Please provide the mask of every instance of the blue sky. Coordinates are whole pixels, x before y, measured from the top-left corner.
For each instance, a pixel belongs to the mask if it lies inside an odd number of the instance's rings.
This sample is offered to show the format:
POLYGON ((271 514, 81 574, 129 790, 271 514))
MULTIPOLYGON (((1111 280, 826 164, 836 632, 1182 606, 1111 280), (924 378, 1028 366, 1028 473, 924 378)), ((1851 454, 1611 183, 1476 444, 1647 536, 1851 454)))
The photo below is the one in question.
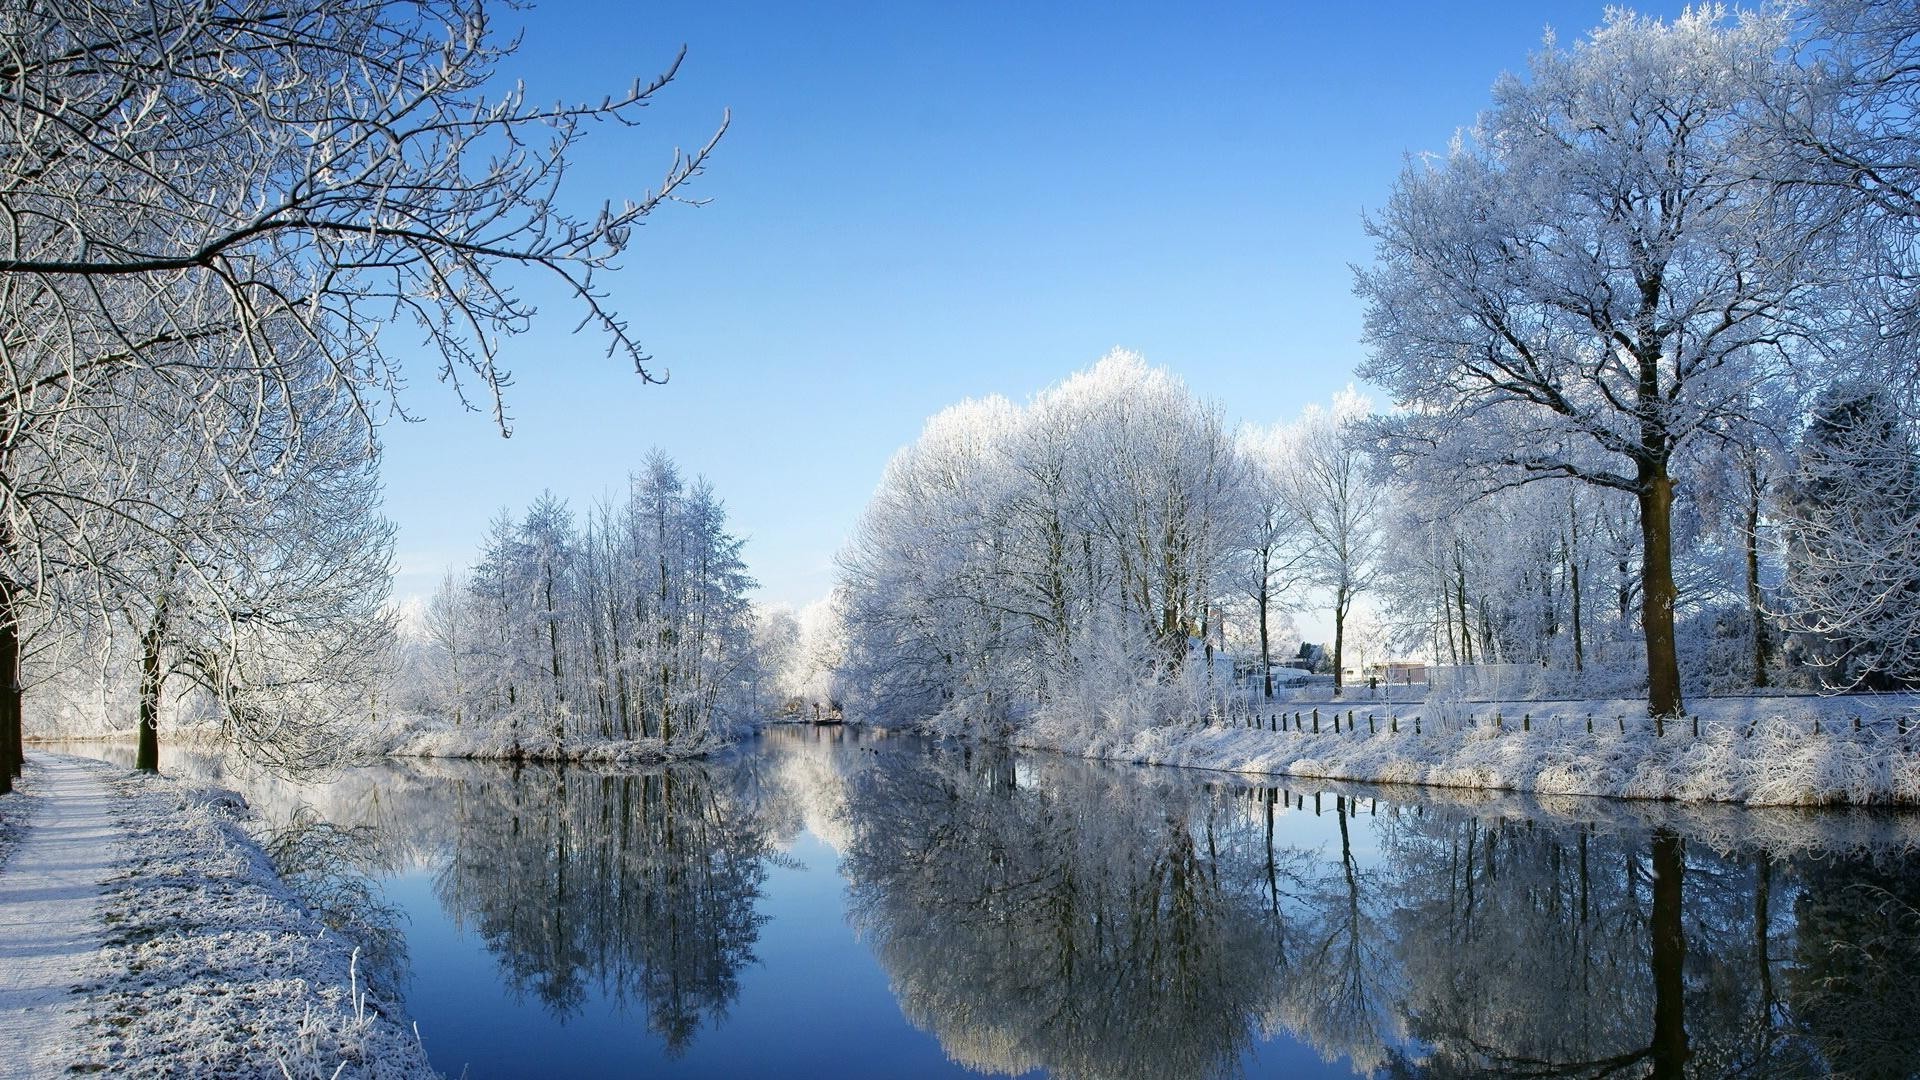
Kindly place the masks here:
MULTIPOLYGON (((581 206, 637 194, 657 181, 674 147, 701 144, 730 106, 734 121, 695 192, 708 205, 666 207, 641 228, 609 290, 671 381, 647 387, 590 335, 571 335, 578 312, 536 289, 545 317, 506 349, 516 434, 507 441, 422 370, 404 401, 424 422, 388 428, 387 513, 400 524, 397 598, 429 592, 444 569, 468 566, 488 518, 505 505, 519 512, 546 487, 580 506, 621 486, 654 444, 717 486, 768 601, 804 604, 831 588, 833 560, 890 458, 933 412, 964 397, 998 393, 1020 400, 1123 345, 1176 372, 1234 419, 1273 423, 1340 389, 1362 357, 1349 266, 1371 256, 1360 216, 1384 200, 1407 152, 1437 151, 1484 106, 1496 75, 1521 68, 1549 25, 1569 42, 1602 20, 1600 3, 1166 5, 551 3, 518 14, 524 44, 500 69, 537 99, 594 99, 654 75, 684 42, 688 60, 641 128, 592 131, 567 188, 581 206)), ((1677 4, 1641 8, 1672 17, 1677 4)))

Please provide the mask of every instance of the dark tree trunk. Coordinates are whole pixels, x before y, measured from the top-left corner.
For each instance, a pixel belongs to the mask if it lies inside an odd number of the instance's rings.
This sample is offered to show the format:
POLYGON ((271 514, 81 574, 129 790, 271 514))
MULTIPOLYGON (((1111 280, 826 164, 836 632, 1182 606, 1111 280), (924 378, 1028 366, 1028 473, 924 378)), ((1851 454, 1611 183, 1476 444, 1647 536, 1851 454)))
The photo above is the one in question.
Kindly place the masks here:
POLYGON ((1455 581, 1456 599, 1460 617, 1460 630, 1464 662, 1468 665, 1475 664, 1468 607, 1464 568, 1464 562, 1457 544, 1455 554, 1455 581))
POLYGON ((1344 624, 1347 611, 1349 595, 1343 586, 1337 593, 1334 615, 1335 619, 1335 634, 1333 656, 1333 666, 1334 682, 1333 697, 1338 698, 1342 696, 1343 686, 1343 666, 1344 624))
POLYGON ((1643 546, 1642 623, 1647 655, 1649 715, 1662 720, 1682 715, 1684 709, 1677 658, 1674 619, 1677 592, 1672 573, 1671 528, 1672 482, 1663 462, 1645 461, 1640 464, 1638 497, 1643 546))
POLYGON ((162 677, 160 659, 161 624, 157 620, 142 637, 141 673, 138 708, 138 736, 135 766, 136 770, 155 774, 159 773, 157 723, 162 677))
POLYGON ((1750 462, 1747 469, 1748 489, 1745 524, 1746 588, 1752 636, 1752 652, 1754 669, 1753 684, 1756 688, 1769 687, 1768 668, 1771 660, 1772 646, 1759 576, 1758 534, 1760 507, 1760 485, 1756 469, 1750 462))
POLYGON ((1258 598, 1261 667, 1264 690, 1264 699, 1273 698, 1273 683, 1271 671, 1270 637, 1269 626, 1270 588, 1269 565, 1270 555, 1264 550, 1261 554, 1261 579, 1258 598))
POLYGON ((23 766, 23 720, 19 690, 19 656, 20 650, 18 626, 11 588, 0 583, 0 794, 9 793, 23 766))
POLYGON ((1584 671, 1584 647, 1581 580, 1580 571, 1583 556, 1580 545, 1578 509, 1569 495, 1569 528, 1568 561, 1574 668, 1576 673, 1584 671))

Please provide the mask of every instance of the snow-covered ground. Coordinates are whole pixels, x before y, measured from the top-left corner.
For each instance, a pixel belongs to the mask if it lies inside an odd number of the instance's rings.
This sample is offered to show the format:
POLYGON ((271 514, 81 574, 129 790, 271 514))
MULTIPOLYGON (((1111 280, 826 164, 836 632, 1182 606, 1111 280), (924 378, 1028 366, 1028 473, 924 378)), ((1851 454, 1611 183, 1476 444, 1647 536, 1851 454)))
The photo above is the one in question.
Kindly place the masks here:
MULTIPOLYGON (((30 787, 42 801, 35 817, 42 823, 74 816, 61 830, 31 828, 0 872, 0 885, 23 896, 51 891, 61 908, 43 919, 90 922, 97 936, 84 952, 68 956, 57 982, 60 1001, 77 1003, 77 1029, 54 1049, 76 1070, 135 1076, 415 1077, 435 1075, 415 1033, 369 993, 352 945, 327 927, 281 883, 261 847, 242 827, 249 815, 237 795, 124 771, 108 764, 35 752, 28 765, 30 787), (104 868, 93 884, 52 881, 56 868, 76 863, 104 868), (110 811, 89 826, 91 808, 110 811)), ((0 1023, 34 1025, 36 1016, 8 1016, 0 1023)), ((0 954, 24 932, 17 928, 0 939, 0 954)))
MULTIPOLYGON (((17 835, 17 847, 0 869, 0 1077, 25 1077, 63 1072, 85 1014, 72 992, 78 976, 101 946, 104 930, 97 911, 109 877, 126 854, 113 817, 113 795, 98 777, 69 758, 33 764, 25 776, 30 787, 49 792, 34 799, 32 819, 17 835)), ((4 803, 9 811, 19 808, 11 795, 4 803)))
POLYGON ((1277 709, 1259 714, 1259 730, 1239 721, 1138 728, 1043 721, 1013 738, 1015 744, 1108 759, 1269 775, 1572 795, 1769 805, 1920 805, 1920 715, 1911 696, 1871 698, 1721 698, 1694 702, 1696 717, 1668 723, 1665 736, 1656 735, 1641 703, 1621 701, 1475 703, 1433 704, 1404 711, 1354 704, 1350 727, 1343 707, 1337 734, 1331 707, 1322 712, 1316 734, 1309 709, 1288 704, 1281 731, 1273 731, 1277 709))
POLYGON ((13 792, 0 800, 0 869, 4 868, 10 852, 34 816, 40 802, 34 791, 31 774, 16 779, 13 792))

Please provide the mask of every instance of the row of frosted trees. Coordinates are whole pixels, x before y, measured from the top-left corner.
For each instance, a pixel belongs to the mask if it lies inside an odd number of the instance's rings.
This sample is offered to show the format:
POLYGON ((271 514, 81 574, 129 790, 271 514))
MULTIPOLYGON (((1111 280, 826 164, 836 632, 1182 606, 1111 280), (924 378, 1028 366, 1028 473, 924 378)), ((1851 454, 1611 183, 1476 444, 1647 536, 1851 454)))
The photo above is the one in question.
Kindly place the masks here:
MULTIPOLYGON (((1676 645, 1683 682, 1693 692, 1784 685, 1885 690, 1908 686, 1920 671, 1920 564, 1911 535, 1920 514, 1920 457, 1909 418, 1883 388, 1843 383, 1815 396, 1802 416, 1781 412, 1782 437, 1756 444, 1679 458, 1673 518, 1676 645)), ((1534 482, 1463 501, 1448 469, 1417 461, 1399 472, 1380 524, 1385 562, 1375 597, 1389 647, 1454 665, 1521 664, 1539 668, 1531 689, 1592 692, 1631 691, 1645 684, 1639 642, 1641 536, 1631 497, 1572 480, 1534 482)))
MULTIPOLYGON (((1829 452, 1875 458, 1869 423, 1830 422, 1858 406, 1911 429, 1920 187, 1914 105, 1920 98, 1920 19, 1909 4, 1827 0, 1800 17, 1783 9, 1737 15, 1703 5, 1667 23, 1619 10, 1570 49, 1549 41, 1521 74, 1501 77, 1488 108, 1445 154, 1410 159, 1385 206, 1367 220, 1376 258, 1357 278, 1370 354, 1358 373, 1389 391, 1396 409, 1379 430, 1395 471, 1430 474, 1441 489, 1476 496, 1537 483, 1588 489, 1585 541, 1616 533, 1631 569, 1625 596, 1638 623, 1650 712, 1667 716, 1682 711, 1689 587, 1703 537, 1745 564, 1746 643, 1759 674, 1771 658, 1760 618, 1769 609, 1819 642, 1821 664, 1840 685, 1883 683, 1912 675, 1911 662, 1848 641, 1894 640, 1914 607, 1913 516, 1895 465, 1879 465, 1877 496, 1816 459, 1829 452), (1759 571, 1762 516, 1778 518, 1788 553, 1786 578, 1770 596, 1759 571)), ((1428 558, 1449 559, 1444 526, 1428 558)), ((1470 637, 1477 610, 1453 615, 1470 637)), ((1584 523, 1567 511, 1564 537, 1584 523)))
POLYGON ((1310 588, 1332 608, 1337 668, 1344 620, 1374 561, 1370 519, 1380 494, 1344 413, 1313 410, 1290 429, 1230 435, 1217 411, 1197 400, 1177 378, 1119 351, 1020 406, 998 398, 962 403, 932 418, 919 440, 895 457, 842 560, 843 686, 861 705, 891 713, 1003 728, 1054 705, 1060 715, 1139 723, 1188 707, 1227 678, 1225 625, 1250 627, 1262 656, 1273 656, 1272 622, 1310 588))
POLYGON ((1835 687, 1897 688, 1920 675, 1920 490, 1913 462, 1920 295, 1919 19, 1909 5, 1830 0, 1802 16, 1695 8, 1666 23, 1619 10, 1571 48, 1549 41, 1521 74, 1499 79, 1488 111, 1443 154, 1410 159, 1385 206, 1365 222, 1377 256, 1357 277, 1369 354, 1358 373, 1391 393, 1393 406, 1374 418, 1352 397, 1283 431, 1229 438, 1218 415, 1136 360, 1115 357, 1018 407, 996 399, 951 408, 893 463, 845 560, 850 687, 915 715, 966 716, 996 724, 1067 702, 1082 716, 1167 715, 1151 691, 1213 667, 1188 662, 1221 646, 1220 621, 1248 609, 1271 659, 1270 611, 1310 594, 1331 616, 1336 694, 1356 597, 1379 593, 1371 640, 1461 664, 1501 662, 1563 672, 1571 690, 1645 691, 1653 715, 1681 713, 1686 693, 1791 675, 1835 687))
POLYGON ((1195 402, 1179 382, 1130 355, 1117 354, 1019 408, 1000 398, 965 402, 933 417, 919 441, 895 457, 843 560, 848 658, 843 670, 855 699, 880 708, 999 725, 1019 717, 1036 702, 1082 693, 1119 672, 1145 679, 1184 668, 1191 637, 1200 633, 1225 572, 1241 468, 1218 416, 1195 402))
POLYGON ((697 748, 725 735, 758 708, 761 681, 754 648, 755 618, 746 593, 755 585, 740 556, 743 541, 727 531, 724 509, 705 480, 685 481, 673 460, 656 450, 630 479, 625 498, 601 500, 580 518, 551 494, 543 495, 517 520, 504 512, 493 521, 477 564, 463 581, 449 576, 428 605, 418 655, 420 678, 409 687, 415 705, 504 737, 516 753, 562 748, 569 739, 657 739, 676 747, 697 748))
MULTIPOLYGON (((1229 685, 1223 650, 1271 682, 1292 611, 1326 614, 1336 670, 1359 648, 1362 660, 1411 655, 1481 672, 1481 679, 1447 684, 1476 693, 1609 695, 1638 693, 1649 684, 1643 637, 1644 541, 1632 497, 1569 477, 1462 490, 1458 461, 1395 454, 1401 419, 1376 415, 1351 391, 1285 425, 1226 433, 1221 417, 1167 373, 1123 352, 1017 406, 1000 399, 967 402, 941 413, 891 465, 841 565, 839 691, 866 709, 999 731, 1051 715, 1076 732, 1192 714, 1229 685)), ((1716 443, 1676 457, 1672 527, 1677 659, 1691 693, 1771 685, 1890 688, 1906 684, 1916 661, 1920 561, 1910 557, 1920 475, 1909 419, 1883 390, 1843 383, 1779 413, 1782 436, 1768 445, 1716 443)))

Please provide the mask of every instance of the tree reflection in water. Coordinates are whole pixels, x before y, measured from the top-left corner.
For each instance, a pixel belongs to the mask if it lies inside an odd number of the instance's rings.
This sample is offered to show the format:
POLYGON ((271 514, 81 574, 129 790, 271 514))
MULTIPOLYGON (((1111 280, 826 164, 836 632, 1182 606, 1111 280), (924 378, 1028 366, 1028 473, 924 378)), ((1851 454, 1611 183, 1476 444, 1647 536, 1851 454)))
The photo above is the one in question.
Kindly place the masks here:
MULTIPOLYGON (((632 775, 450 764, 392 769, 335 791, 328 816, 355 829, 290 832, 286 848, 330 882, 341 864, 377 869, 355 846, 374 825, 390 861, 433 864, 438 900, 485 941, 510 988, 564 1019, 598 995, 639 1008, 673 1054, 731 1010, 764 925, 757 911, 782 842, 803 827, 840 851, 850 924, 886 974, 904 1015, 956 1060, 982 1072, 1116 1078, 1229 1076, 1292 1041, 1355 1073, 1401 1077, 1875 1077, 1920 1075, 1920 817, 1702 810, 1591 800, 1539 801, 1400 789, 1285 790, 1179 770, 1132 769, 902 738, 870 739, 836 732, 775 734, 734 759, 632 775)), ((859 1019, 882 1034, 898 1021, 887 1008, 859 1019)), ((379 911, 346 903, 348 921, 378 924, 379 911)), ((289 803, 258 789, 256 806, 289 803)))
POLYGON ((1256 1019, 1281 967, 1284 937, 1266 902, 1267 876, 1259 859, 1221 857, 1228 808, 1125 773, 1058 765, 1074 782, 1029 784, 1006 752, 961 749, 929 755, 899 754, 885 767, 858 772, 846 796, 855 835, 843 857, 853 924, 875 951, 909 1020, 937 1035, 952 1058, 982 1071, 1016 1073, 1043 1066, 1062 1076, 1202 1076, 1226 1073, 1254 1036, 1256 1019))
POLYGON ((286 821, 266 827, 261 837, 263 849, 286 887, 320 917, 323 923, 356 945, 358 969, 384 997, 398 999, 407 981, 408 955, 400 911, 384 900, 376 879, 396 872, 399 864, 377 828, 369 824, 342 825, 328 819, 310 805, 298 804, 286 821))
POLYGON ((1686 818, 1585 803, 1587 816, 1481 814, 1466 804, 1386 808, 1344 792, 1305 797, 1270 789, 1218 791, 1174 772, 1121 770, 972 749, 892 754, 848 776, 845 809, 852 839, 844 859, 853 921, 888 973, 907 1019, 938 1037, 952 1058, 984 1072, 1017 1073, 1040 1067, 1063 1077, 1196 1077, 1234 1074, 1262 1036, 1292 1037, 1363 1074, 1429 1077, 1906 1076, 1920 1071, 1920 862, 1901 848, 1817 855, 1757 840, 1724 853, 1687 839, 1686 818), (1317 829, 1273 825, 1276 808, 1291 803, 1297 815, 1323 807, 1317 829))
POLYGON ((738 993, 738 972, 751 961, 762 918, 756 911, 773 842, 757 811, 735 795, 730 772, 684 764, 640 774, 602 774, 562 769, 517 770, 486 779, 457 781, 457 830, 450 858, 435 881, 437 898, 456 919, 473 927, 499 960, 507 984, 563 1017, 579 1011, 591 990, 622 1005, 637 1002, 672 1054, 684 1050, 704 1019, 719 1023, 738 993))

